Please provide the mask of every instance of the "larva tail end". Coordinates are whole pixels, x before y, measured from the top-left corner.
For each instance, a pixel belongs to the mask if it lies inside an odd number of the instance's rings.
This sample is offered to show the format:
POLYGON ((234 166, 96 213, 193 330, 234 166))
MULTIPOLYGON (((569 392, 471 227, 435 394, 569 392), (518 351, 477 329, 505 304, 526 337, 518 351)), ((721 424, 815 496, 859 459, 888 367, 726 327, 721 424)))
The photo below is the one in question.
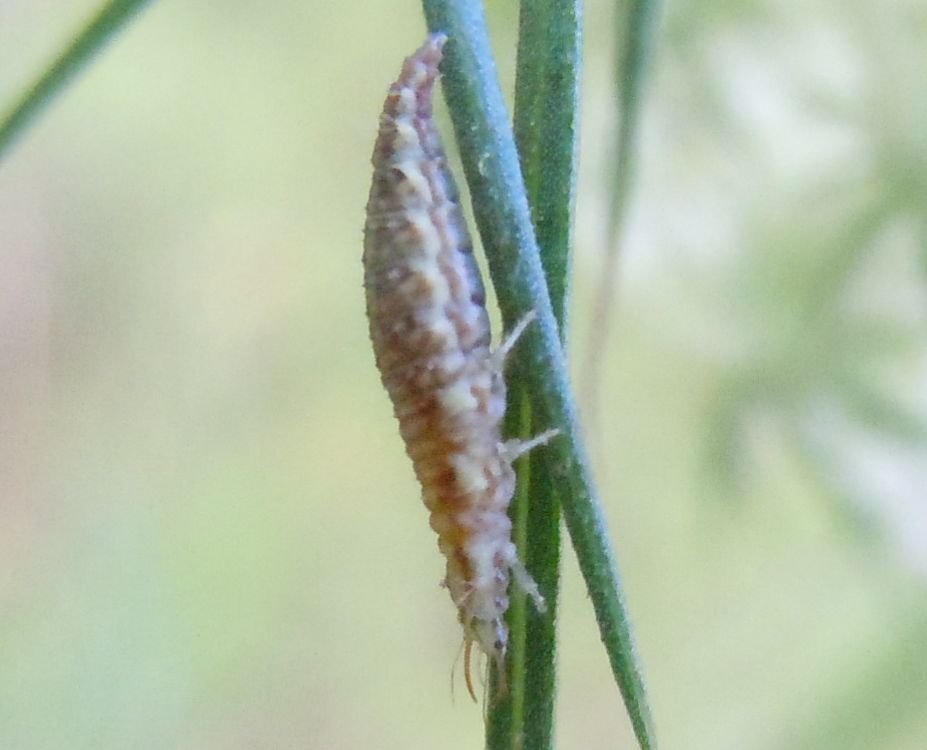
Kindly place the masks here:
POLYGON ((443 49, 448 39, 448 35, 443 32, 437 32, 429 34, 421 48, 414 54, 427 64, 437 67, 441 60, 443 55, 443 49))
POLYGON ((438 74, 438 67, 443 57, 443 48, 448 38, 443 32, 429 35, 423 45, 413 54, 405 60, 400 76, 394 85, 394 89, 409 87, 419 92, 419 107, 427 106, 427 111, 420 114, 430 114, 430 93, 438 74))

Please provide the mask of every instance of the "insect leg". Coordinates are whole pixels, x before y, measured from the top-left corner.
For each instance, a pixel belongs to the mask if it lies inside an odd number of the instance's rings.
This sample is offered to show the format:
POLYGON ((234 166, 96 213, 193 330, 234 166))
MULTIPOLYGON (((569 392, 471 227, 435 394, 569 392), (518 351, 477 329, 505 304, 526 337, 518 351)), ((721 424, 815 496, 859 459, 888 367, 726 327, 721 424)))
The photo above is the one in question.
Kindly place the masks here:
POLYGON ((506 441, 502 444, 502 452, 505 458, 511 463, 535 448, 546 444, 561 433, 559 429, 554 428, 546 431, 534 437, 527 440, 513 439, 506 441))
POLYGON ((534 580, 521 561, 516 558, 511 565, 511 570, 517 583, 528 595, 532 600, 537 611, 542 613, 546 611, 546 606, 544 598, 540 592, 537 584, 534 580))
POLYGON ((498 349, 493 352, 492 357, 498 368, 501 371, 508 354, 514 347, 530 323, 534 321, 537 316, 536 311, 532 309, 521 318, 521 319, 503 340, 498 349))

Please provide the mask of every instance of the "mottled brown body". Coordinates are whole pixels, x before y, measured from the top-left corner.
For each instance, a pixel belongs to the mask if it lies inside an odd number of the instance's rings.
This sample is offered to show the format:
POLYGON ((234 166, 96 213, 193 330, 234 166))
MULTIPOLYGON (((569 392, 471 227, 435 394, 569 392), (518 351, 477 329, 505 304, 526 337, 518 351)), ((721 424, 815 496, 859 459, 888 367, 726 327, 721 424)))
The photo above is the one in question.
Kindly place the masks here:
POLYGON ((376 359, 429 510, 431 526, 439 536, 439 548, 447 559, 445 582, 458 609, 467 646, 474 642, 498 662, 504 655, 507 637, 504 615, 508 607, 507 588, 512 569, 541 606, 543 601, 516 557, 507 510, 515 489, 512 446, 503 445, 500 428, 505 409, 505 388, 501 370, 504 352, 492 353, 484 290, 439 136, 432 118, 431 99, 445 37, 435 34, 406 63, 387 97, 373 154, 374 176, 367 209, 364 254, 367 309, 376 359))

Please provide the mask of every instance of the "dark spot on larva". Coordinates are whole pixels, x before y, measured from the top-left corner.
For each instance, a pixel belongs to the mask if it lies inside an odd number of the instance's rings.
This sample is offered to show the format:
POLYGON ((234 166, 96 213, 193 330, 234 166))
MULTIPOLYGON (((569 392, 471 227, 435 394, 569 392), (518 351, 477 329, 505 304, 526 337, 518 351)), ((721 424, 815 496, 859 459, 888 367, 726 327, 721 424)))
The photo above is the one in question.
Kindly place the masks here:
POLYGON ((482 289, 472 290, 470 297, 471 302, 477 305, 481 306, 485 305, 486 301, 486 297, 485 293, 482 289))
MULTIPOLYGON (((470 562, 462 547, 457 547, 453 553, 453 558, 464 570, 468 570, 470 566, 470 562)), ((472 591, 472 585, 469 580, 466 587, 468 591, 472 591)))
POLYGON ((436 483, 440 485, 447 485, 456 481, 456 471, 452 468, 446 468, 437 475, 436 479, 436 483))
POLYGON ((421 225, 414 220, 406 220, 402 229, 398 231, 405 233, 402 241, 404 245, 409 245, 422 246, 425 241, 423 234, 423 229, 421 225))

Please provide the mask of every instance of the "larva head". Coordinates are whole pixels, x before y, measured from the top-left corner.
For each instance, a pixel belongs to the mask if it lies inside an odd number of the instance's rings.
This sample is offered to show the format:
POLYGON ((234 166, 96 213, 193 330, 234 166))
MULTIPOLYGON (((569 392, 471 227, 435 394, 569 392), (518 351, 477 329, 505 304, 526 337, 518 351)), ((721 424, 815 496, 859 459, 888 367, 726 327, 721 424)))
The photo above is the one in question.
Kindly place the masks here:
POLYGON ((469 629, 471 637, 477 642, 481 650, 502 669, 507 648, 508 630, 503 618, 499 617, 492 620, 486 620, 476 619, 472 621, 469 629))
POLYGON ((496 669, 502 692, 506 691, 505 662, 505 656, 507 645, 508 631, 502 617, 495 620, 473 620, 465 629, 464 675, 468 691, 473 699, 477 700, 472 678, 471 663, 472 644, 476 642, 481 650, 486 654, 496 669))

